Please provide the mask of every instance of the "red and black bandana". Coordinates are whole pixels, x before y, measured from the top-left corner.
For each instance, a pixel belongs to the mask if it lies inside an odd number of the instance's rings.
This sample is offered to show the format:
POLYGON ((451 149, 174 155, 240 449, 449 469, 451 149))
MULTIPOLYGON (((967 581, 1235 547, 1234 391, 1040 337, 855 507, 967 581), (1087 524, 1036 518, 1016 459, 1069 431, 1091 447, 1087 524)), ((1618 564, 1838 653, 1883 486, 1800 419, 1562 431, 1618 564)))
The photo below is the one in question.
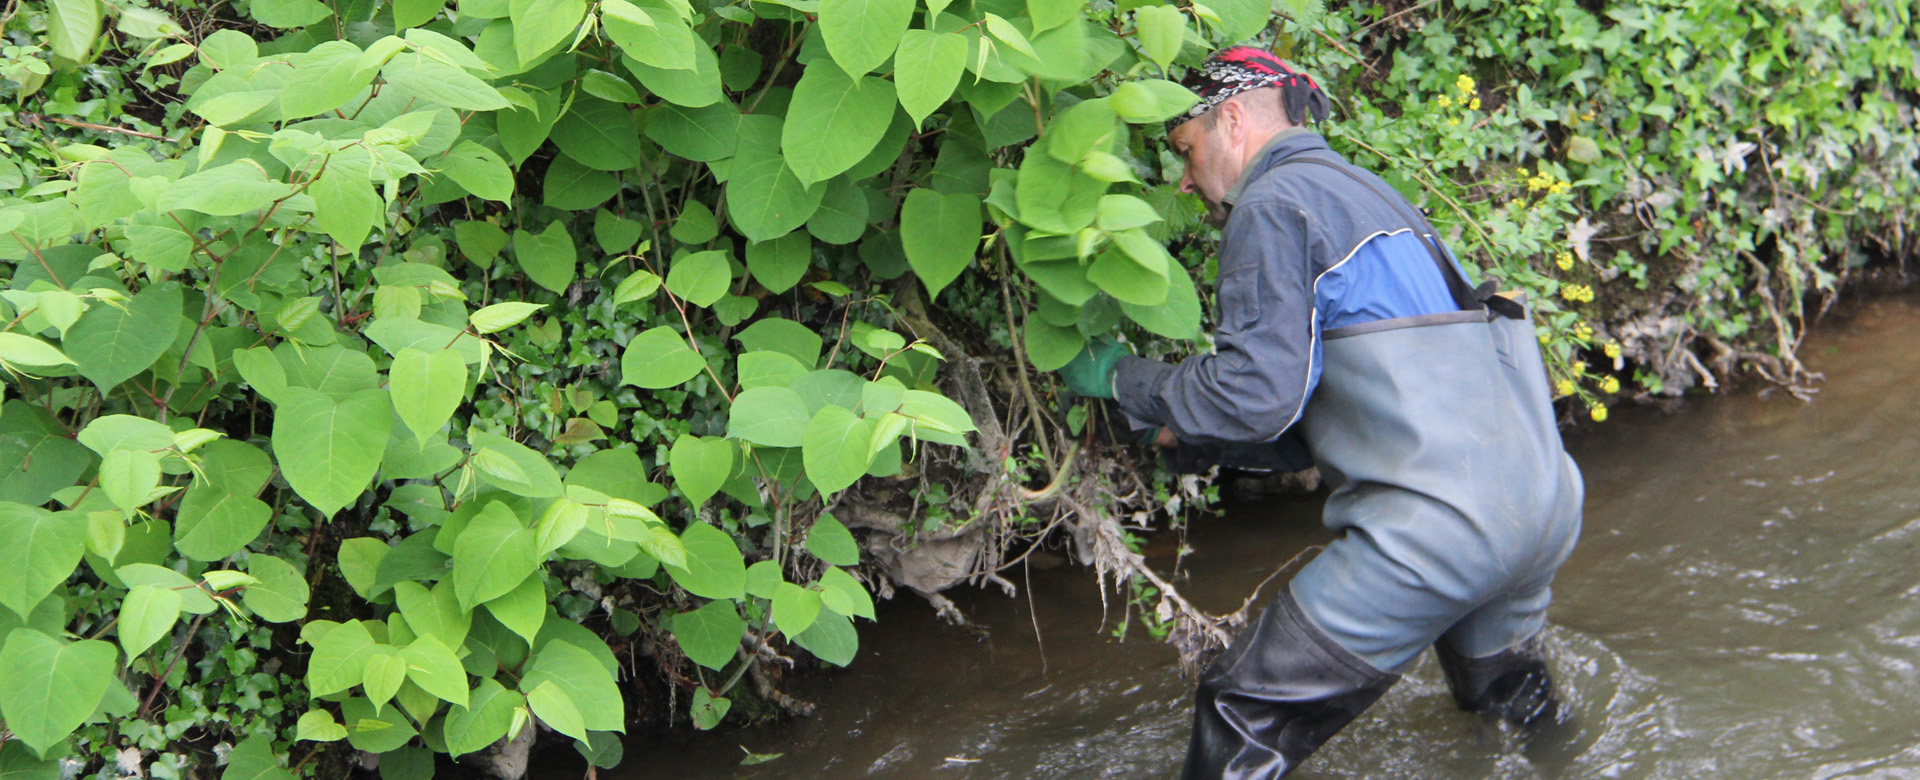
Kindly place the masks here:
POLYGON ((1327 98, 1310 76, 1296 71, 1270 52, 1250 46, 1232 46, 1214 53, 1198 68, 1190 71, 1180 83, 1197 94, 1201 100, 1185 112, 1167 121, 1168 131, 1193 118, 1202 115, 1230 97, 1254 89, 1274 86, 1283 90, 1286 107, 1291 120, 1299 125, 1309 113, 1317 122, 1327 114, 1327 98))

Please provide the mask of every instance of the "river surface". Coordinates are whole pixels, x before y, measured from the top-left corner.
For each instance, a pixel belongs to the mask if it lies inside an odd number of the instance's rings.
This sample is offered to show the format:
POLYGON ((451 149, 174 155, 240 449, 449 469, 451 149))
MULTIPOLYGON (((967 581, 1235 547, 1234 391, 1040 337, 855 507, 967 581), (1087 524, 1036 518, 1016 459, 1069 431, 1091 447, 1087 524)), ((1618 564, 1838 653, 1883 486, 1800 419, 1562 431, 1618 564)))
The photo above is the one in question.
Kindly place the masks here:
MULTIPOLYGON (((1430 652, 1390 693, 1292 776, 1300 778, 1733 778, 1920 779, 1920 297, 1870 302, 1844 324, 1829 324, 1806 345, 1806 362, 1828 378, 1810 404, 1777 392, 1692 399, 1677 413, 1621 407, 1610 422, 1569 434, 1569 449, 1586 472, 1588 497, 1582 542, 1557 579, 1549 646, 1561 692, 1575 718, 1559 730, 1527 739, 1455 709, 1430 652)), ((878 625, 863 624, 861 653, 849 669, 797 681, 792 692, 819 705, 815 718, 630 743, 613 780, 732 778, 965 778, 970 779, 1174 778, 1186 745, 1190 704, 1174 651, 1135 628, 1123 641, 1110 636, 1119 602, 1109 590, 1104 622, 1100 592, 1085 569, 1065 566, 1014 574, 1021 596, 981 591, 951 594, 990 633, 984 637, 941 622, 911 596, 884 605, 878 625), (739 766, 744 751, 784 754, 762 765, 739 766)), ((1227 612, 1298 549, 1324 541, 1315 497, 1243 505, 1193 523, 1181 588, 1205 609, 1227 612)), ((1150 549, 1161 572, 1173 567, 1172 543, 1150 549)))

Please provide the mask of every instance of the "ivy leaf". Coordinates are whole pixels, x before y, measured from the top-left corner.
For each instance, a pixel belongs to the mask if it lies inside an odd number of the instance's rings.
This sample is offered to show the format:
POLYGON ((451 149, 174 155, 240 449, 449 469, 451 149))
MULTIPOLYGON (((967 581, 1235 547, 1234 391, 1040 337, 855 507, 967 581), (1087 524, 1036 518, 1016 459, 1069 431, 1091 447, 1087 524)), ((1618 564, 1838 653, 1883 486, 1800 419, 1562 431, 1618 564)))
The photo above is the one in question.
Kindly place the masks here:
POLYGON ((716 671, 723 669, 735 656, 747 626, 746 621, 739 616, 736 602, 729 600, 714 600, 696 610, 675 615, 670 622, 671 630, 686 656, 700 665, 716 671))
MULTIPOLYGON (((85 550, 85 526, 72 515, 57 515, 38 508, 11 502, 0 502, 0 538, 7 542, 0 545, 0 603, 24 618, 50 593, 72 575, 85 550)), ((9 417, 16 412, 8 408, 9 417)))
POLYGON ((874 431, 874 423, 860 418, 850 410, 839 406, 827 406, 818 410, 810 420, 804 434, 802 449, 807 478, 824 494, 845 489, 865 474, 871 462, 869 443, 874 431))
POLYGON ((726 533, 704 522, 695 521, 679 536, 685 552, 685 566, 667 566, 667 570, 677 584, 694 595, 711 599, 739 599, 745 596, 745 565, 743 557, 733 538, 726 533))
POLYGON ((543 287, 557 293, 564 293, 577 276, 577 256, 574 242, 562 221, 550 222, 538 235, 517 228, 513 234, 513 245, 518 262, 529 278, 543 287))
POLYGON ((338 400, 324 393, 302 387, 288 387, 274 417, 272 438, 274 451, 287 482, 301 498, 329 517, 356 500, 371 482, 385 451, 394 413, 387 390, 361 390, 338 400))
POLYGON ((879 77, 850 76, 831 63, 817 60, 808 66, 794 88, 791 104, 782 127, 781 148, 789 167, 802 183, 810 185, 842 173, 869 155, 885 134, 894 112, 896 97, 893 83, 879 77))
POLYGON ((982 223, 981 202, 975 195, 960 193, 943 193, 919 187, 908 194, 901 212, 901 237, 908 260, 925 287, 930 302, 969 265, 979 244, 982 223))
POLYGON ((389 384, 395 411, 419 440, 425 441, 443 427, 457 408, 463 396, 467 378, 464 362, 458 352, 448 349, 430 352, 410 347, 403 349, 396 356, 389 372, 389 384))
POLYGON ((965 36, 955 33, 936 33, 924 30, 908 30, 904 34, 894 55, 895 72, 894 76, 900 104, 914 120, 916 127, 948 100, 964 71, 968 44, 965 36))
POLYGON ((737 395, 730 411, 727 430, 728 436, 768 447, 799 447, 803 445, 805 433, 811 416, 804 400, 792 389, 779 387, 760 387, 746 390, 737 395))
POLYGON ((914 0, 821 0, 818 10, 818 20, 823 40, 832 59, 848 74, 863 75, 877 67, 891 55, 907 30, 915 7, 914 0))
POLYGON ((726 251, 710 250, 686 255, 674 261, 665 280, 668 290, 684 300, 697 306, 708 307, 725 295, 731 282, 731 273, 726 251))
POLYGON ((669 452, 669 470, 676 484, 689 503, 697 507, 714 495, 732 474, 738 449, 733 442, 720 438, 705 438, 683 433, 674 443, 669 452))
POLYGON ((683 337, 669 326, 661 325, 640 333, 627 344, 622 357, 622 383, 635 385, 647 389, 661 389, 676 386, 692 378, 707 368, 704 356, 689 347, 683 337))
POLYGON ((472 519, 456 540, 453 558, 453 579, 461 607, 468 610, 506 594, 523 582, 538 566, 534 535, 504 502, 490 502, 472 519))

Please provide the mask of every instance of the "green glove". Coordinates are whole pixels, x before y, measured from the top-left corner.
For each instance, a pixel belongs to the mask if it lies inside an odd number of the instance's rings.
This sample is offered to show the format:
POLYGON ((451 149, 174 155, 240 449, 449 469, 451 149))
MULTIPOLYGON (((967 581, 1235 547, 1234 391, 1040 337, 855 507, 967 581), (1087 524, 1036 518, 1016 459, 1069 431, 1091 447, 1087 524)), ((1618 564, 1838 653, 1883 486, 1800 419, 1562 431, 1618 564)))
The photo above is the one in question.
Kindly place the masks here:
POLYGON ((1092 341, 1074 358, 1058 371, 1074 394, 1084 397, 1111 399, 1115 398, 1113 386, 1116 369, 1121 358, 1131 353, 1112 337, 1103 336, 1092 341))

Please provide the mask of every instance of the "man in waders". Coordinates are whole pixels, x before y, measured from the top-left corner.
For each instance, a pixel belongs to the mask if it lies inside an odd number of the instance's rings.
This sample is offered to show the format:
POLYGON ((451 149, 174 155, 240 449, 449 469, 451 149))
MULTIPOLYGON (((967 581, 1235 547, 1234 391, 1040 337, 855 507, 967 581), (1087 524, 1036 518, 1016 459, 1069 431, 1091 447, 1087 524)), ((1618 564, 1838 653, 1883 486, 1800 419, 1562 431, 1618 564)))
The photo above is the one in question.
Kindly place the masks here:
POLYGON ((1329 101, 1314 82, 1263 50, 1235 46, 1213 55, 1184 82, 1202 101, 1170 124, 1169 139, 1188 164, 1180 188, 1201 194, 1223 226, 1218 268, 1219 317, 1213 352, 1172 365, 1136 357, 1110 339, 1099 340, 1060 372, 1080 395, 1115 399, 1127 416, 1161 429, 1160 441, 1243 452, 1300 437, 1331 490, 1323 520, 1337 535, 1202 675, 1185 773, 1190 780, 1274 778, 1287 773, 1380 697, 1430 644, 1435 647, 1458 706, 1526 726, 1557 717, 1540 644, 1553 576, 1575 546, 1583 495, 1582 479, 1560 442, 1535 333, 1520 302, 1469 286, 1422 216, 1378 177, 1347 162, 1304 124, 1325 119, 1329 101))

